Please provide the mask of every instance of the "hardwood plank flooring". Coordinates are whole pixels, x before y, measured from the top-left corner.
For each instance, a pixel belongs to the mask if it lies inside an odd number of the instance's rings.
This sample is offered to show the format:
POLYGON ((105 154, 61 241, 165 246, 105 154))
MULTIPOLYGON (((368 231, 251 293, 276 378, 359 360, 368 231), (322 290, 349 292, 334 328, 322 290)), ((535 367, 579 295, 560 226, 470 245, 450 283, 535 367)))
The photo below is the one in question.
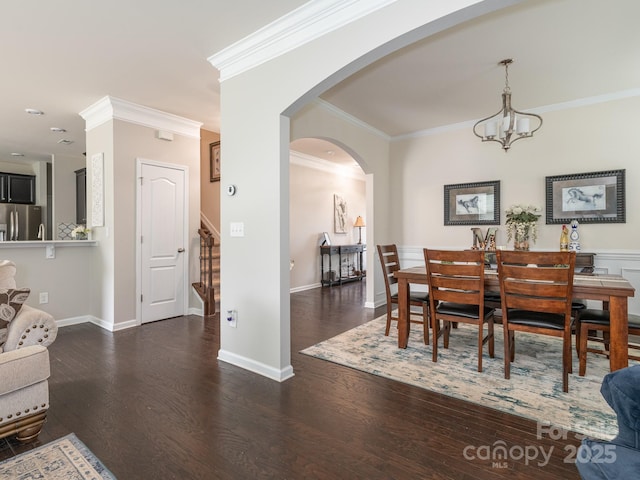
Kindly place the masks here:
POLYGON ((580 479, 574 464, 565 461, 579 442, 570 432, 567 439, 536 438, 536 424, 531 421, 299 354, 300 350, 383 314, 383 309, 364 309, 364 281, 291 294, 292 360, 295 376, 282 384, 216 360, 219 344, 218 316, 204 319, 194 316, 174 318, 115 333, 108 332, 90 323, 61 328, 51 351, 50 405, 48 420, 37 441, 24 446, 7 439, 0 441, 0 461, 74 431, 120 480, 141 479, 471 479, 580 479), (496 445, 503 445, 513 453, 506 460, 467 459, 463 452, 477 452, 477 446, 492 454, 496 445), (525 449, 538 455, 536 459, 512 458, 525 449), (545 464, 540 449, 552 453, 545 464))

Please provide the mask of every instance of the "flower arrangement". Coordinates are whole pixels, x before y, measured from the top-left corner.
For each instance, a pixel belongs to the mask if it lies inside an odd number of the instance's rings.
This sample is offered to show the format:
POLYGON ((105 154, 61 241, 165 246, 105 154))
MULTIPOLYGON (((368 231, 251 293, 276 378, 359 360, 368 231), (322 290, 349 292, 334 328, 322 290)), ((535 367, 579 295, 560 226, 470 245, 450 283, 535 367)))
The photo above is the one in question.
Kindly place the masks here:
POLYGON ((537 222, 541 215, 541 208, 533 205, 515 205, 506 210, 506 223, 508 240, 514 239, 514 247, 517 249, 523 249, 528 250, 528 241, 530 237, 534 244, 537 239, 537 222))
POLYGON ((89 232, 90 234, 90 229, 83 225, 79 225, 71 231, 71 237, 74 239, 87 239, 89 232))

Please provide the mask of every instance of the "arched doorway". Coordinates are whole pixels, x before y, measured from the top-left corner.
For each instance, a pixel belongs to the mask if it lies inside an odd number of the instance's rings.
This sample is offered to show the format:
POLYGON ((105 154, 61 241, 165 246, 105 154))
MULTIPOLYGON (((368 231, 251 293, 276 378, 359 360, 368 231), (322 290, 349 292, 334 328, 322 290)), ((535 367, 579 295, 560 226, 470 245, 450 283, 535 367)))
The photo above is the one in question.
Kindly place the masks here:
MULTIPOLYGON (((320 286, 322 276, 319 249, 324 232, 328 233, 332 245, 344 245, 362 243, 366 249, 366 225, 362 236, 363 227, 354 227, 358 216, 367 221, 367 197, 365 173, 355 158, 341 146, 327 139, 306 137, 292 141, 290 145, 290 217, 289 230, 290 254, 294 267, 291 271, 291 292, 306 290, 320 286), (344 212, 345 228, 335 229, 335 198, 341 198, 346 208, 344 212)), ((361 267, 366 269, 366 260, 361 267)))

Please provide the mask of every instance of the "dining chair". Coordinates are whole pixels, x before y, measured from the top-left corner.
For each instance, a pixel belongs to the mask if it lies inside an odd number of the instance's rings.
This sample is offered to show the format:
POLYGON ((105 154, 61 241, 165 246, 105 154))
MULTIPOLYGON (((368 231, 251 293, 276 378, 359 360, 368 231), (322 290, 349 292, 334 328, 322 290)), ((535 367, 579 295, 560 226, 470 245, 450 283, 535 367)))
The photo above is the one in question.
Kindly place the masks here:
POLYGON ((495 309, 485 306, 484 281, 484 252, 479 250, 469 250, 461 251, 424 249, 424 253, 431 305, 432 341, 432 361, 437 362, 439 336, 443 336, 443 345, 445 349, 449 347, 449 340, 452 324, 464 323, 478 326, 478 371, 482 372, 483 345, 488 344, 489 357, 494 358, 494 317, 495 309), (484 324, 487 324, 487 335, 484 334, 484 324))
MULTIPOLYGON (((394 243, 389 245, 377 245, 377 248, 385 282, 387 316, 385 332, 385 336, 389 335, 390 328, 392 320, 398 322, 398 317, 393 316, 393 312, 398 305, 398 280, 394 277, 394 272, 400 269, 400 265, 397 247, 394 243)), ((410 292, 410 306, 419 307, 422 309, 422 320, 417 320, 411 317, 413 313, 409 312, 409 319, 410 323, 423 324, 423 330, 424 344, 429 345, 429 297, 428 292, 410 292)))
MULTIPOLYGON (((610 316, 608 310, 600 309, 585 309, 580 312, 577 318, 576 325, 576 336, 579 364, 579 375, 584 376, 586 372, 586 361, 588 352, 609 356, 609 350, 610 316), (603 344, 603 348, 597 348, 588 344, 589 341, 603 344), (602 332, 602 337, 590 334, 598 331, 602 332)), ((628 334, 633 335, 640 336, 640 316, 632 314, 628 314, 628 334)), ((640 344, 629 342, 628 349, 640 350, 640 344)), ((633 360, 640 361, 640 355, 633 355, 629 354, 628 358, 633 360)))
POLYGON ((540 252, 499 250, 497 254, 502 307, 504 339, 504 377, 510 379, 510 365, 515 359, 515 332, 519 331, 562 338, 562 377, 563 391, 568 393, 568 374, 572 372, 572 353, 571 348, 573 323, 572 310, 572 300, 575 252, 540 252))

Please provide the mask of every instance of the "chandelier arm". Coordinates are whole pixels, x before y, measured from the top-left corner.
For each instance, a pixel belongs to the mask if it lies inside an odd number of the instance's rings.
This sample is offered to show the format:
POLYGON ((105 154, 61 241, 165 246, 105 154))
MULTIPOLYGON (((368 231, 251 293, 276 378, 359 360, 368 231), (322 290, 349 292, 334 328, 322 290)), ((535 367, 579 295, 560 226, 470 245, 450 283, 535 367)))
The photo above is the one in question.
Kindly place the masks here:
POLYGON ((473 131, 475 135, 484 140, 484 136, 480 135, 476 132, 476 127, 482 123, 495 117, 497 117, 502 113, 504 112, 504 107, 494 114, 480 120, 479 120, 475 123, 473 127, 473 131))
POLYGON ((539 115, 532 113, 524 112, 513 109, 513 112, 520 115, 528 116, 537 118, 539 120, 539 124, 538 127, 533 130, 529 132, 528 136, 531 136, 535 132, 541 128, 543 121, 542 117, 539 115))

